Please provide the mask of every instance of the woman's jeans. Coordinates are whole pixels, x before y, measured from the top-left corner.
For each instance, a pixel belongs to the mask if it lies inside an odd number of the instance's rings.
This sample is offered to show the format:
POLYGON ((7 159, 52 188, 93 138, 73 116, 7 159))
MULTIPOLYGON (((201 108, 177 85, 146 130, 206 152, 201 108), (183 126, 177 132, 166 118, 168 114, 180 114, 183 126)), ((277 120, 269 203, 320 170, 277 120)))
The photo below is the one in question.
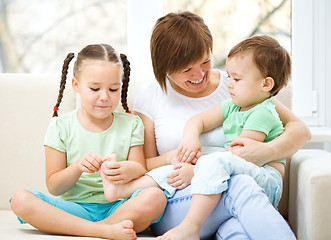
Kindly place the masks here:
MULTIPOLYGON (((272 205, 262 189, 256 183, 252 177, 240 174, 232 177, 228 182, 229 186, 228 190, 223 193, 220 201, 203 226, 200 232, 200 239, 213 239, 216 232, 216 239, 249 239, 260 240, 273 239, 277 240, 296 239, 289 226, 280 214, 272 205)), ((161 235, 178 225, 185 217, 190 207, 192 198, 190 186, 182 190, 178 190, 174 196, 168 200, 167 206, 163 216, 160 222, 152 225, 151 228, 155 235, 161 235)))

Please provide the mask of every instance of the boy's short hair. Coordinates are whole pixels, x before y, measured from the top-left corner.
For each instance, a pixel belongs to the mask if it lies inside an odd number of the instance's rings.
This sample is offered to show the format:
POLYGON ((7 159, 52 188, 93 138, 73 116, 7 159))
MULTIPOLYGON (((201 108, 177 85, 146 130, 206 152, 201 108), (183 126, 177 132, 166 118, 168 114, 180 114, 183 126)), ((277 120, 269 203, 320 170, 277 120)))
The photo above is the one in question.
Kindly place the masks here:
POLYGON ((169 13, 168 14, 158 19, 153 29, 151 37, 150 46, 152 63, 155 77, 162 89, 166 91, 166 78, 167 74, 177 72, 202 59, 204 54, 212 52, 213 48, 213 39, 211 33, 201 17, 189 11, 181 11, 177 12, 169 13))
POLYGON ((229 53, 228 58, 235 56, 235 55, 245 53, 252 50, 253 56, 253 60, 264 77, 272 77, 274 80, 274 86, 270 92, 271 95, 273 96, 277 95, 282 88, 287 85, 288 80, 291 74, 291 59, 289 54, 286 49, 281 46, 278 41, 273 38, 269 36, 254 36, 244 40, 233 47, 229 53))

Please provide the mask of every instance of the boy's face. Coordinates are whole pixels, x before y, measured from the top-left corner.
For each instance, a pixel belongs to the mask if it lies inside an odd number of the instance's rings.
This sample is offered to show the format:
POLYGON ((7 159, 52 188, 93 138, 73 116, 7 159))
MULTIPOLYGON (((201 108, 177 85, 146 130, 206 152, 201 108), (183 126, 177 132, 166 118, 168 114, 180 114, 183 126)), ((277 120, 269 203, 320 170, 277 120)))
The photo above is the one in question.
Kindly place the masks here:
POLYGON ((263 101, 269 97, 270 93, 263 90, 264 83, 265 79, 253 60, 253 55, 249 52, 244 52, 244 53, 236 55, 227 59, 226 66, 229 79, 227 85, 234 104, 241 107, 241 111, 245 111, 255 106, 263 101))

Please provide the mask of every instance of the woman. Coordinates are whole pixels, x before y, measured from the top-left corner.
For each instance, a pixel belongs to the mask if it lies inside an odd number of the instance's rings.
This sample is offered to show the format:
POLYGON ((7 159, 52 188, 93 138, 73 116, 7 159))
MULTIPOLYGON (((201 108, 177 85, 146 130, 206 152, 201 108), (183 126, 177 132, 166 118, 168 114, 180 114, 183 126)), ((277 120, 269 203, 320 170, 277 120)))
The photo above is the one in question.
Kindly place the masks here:
MULTIPOLYGON (((154 73, 158 84, 153 82, 141 88, 136 98, 134 112, 142 118, 145 128, 145 143, 144 148, 148 170, 175 162, 174 150, 180 143, 185 123, 191 116, 210 108, 230 97, 226 87, 227 76, 225 72, 212 69, 212 58, 213 42, 211 34, 201 17, 189 12, 168 13, 156 21, 151 38, 151 54, 154 73)), ((200 232, 201 239, 212 237, 217 230, 216 238, 221 239, 267 239, 269 234, 270 239, 294 239, 294 235, 283 218, 271 204, 265 194, 249 176, 239 175, 231 178, 228 191, 224 193, 218 205, 205 224, 200 232)), ((239 156, 260 166, 270 161, 289 157, 301 147, 311 137, 307 126, 278 101, 274 100, 277 111, 285 127, 284 133, 269 143, 259 143, 249 139, 237 139, 228 150, 239 156)), ((175 171, 168 176, 171 185, 180 189, 168 202, 166 210, 160 223, 152 225, 152 230, 156 235, 160 235, 179 224, 185 216, 189 208, 192 195, 188 186, 193 175, 194 166, 186 163, 175 164, 175 171)), ((222 128, 218 128, 200 136, 203 154, 222 150, 225 141, 222 128)))

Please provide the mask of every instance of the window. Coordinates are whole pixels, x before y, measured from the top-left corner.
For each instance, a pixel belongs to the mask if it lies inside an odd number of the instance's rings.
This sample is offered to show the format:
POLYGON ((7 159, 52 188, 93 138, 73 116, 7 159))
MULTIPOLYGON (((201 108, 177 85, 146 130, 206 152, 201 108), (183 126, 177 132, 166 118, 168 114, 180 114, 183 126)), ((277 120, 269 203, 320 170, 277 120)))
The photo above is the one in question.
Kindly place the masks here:
POLYGON ((175 11, 182 9, 194 12, 202 16, 214 36, 214 62, 215 68, 224 69, 224 64, 227 53, 234 44, 245 38, 255 34, 268 34, 276 38, 288 51, 292 53, 293 69, 292 79, 293 83, 293 111, 310 125, 317 126, 331 126, 331 80, 331 45, 331 1, 325 0, 221 0, 138 0, 110 0, 85 0, 79 1, 56 0, 50 1, 36 0, 26 1, 22 0, 10 1, 0 1, 0 68, 0 72, 24 73, 45 73, 58 74, 66 54, 73 51, 77 52, 86 45, 92 43, 109 43, 120 52, 126 53, 131 61, 133 84, 140 84, 139 80, 153 79, 153 73, 150 60, 149 45, 149 40, 153 25, 157 19, 168 12, 175 11))
POLYGON ((214 68, 225 69, 225 62, 227 54, 235 44, 248 37, 259 34, 267 34, 276 38, 290 53, 291 49, 291 0, 225 0, 184 0, 180 1, 174 0, 164 0, 164 13, 175 11, 182 9, 188 10, 198 14, 204 19, 210 30, 214 39, 214 68))
POLYGON ((331 34, 330 30, 331 26, 331 20, 330 16, 331 10, 331 5, 330 1, 324 0, 315 1, 311 0, 292 0, 293 4, 292 10, 293 14, 292 45, 293 55, 293 72, 292 76, 293 82, 293 108, 294 112, 312 126, 323 126, 327 125, 331 128, 330 119, 331 108, 330 101, 331 103, 330 93, 331 89, 330 80, 330 64, 331 34))
POLYGON ((64 59, 69 52, 77 52, 87 44, 96 43, 109 43, 116 49, 121 52, 126 52, 126 41, 127 37, 126 20, 126 1, 118 0, 83 0, 79 1, 69 0, 55 0, 51 1, 35 0, 28 1, 22 0, 14 1, 0 1, 0 72, 17 73, 35 73, 60 74, 62 65, 64 59))

